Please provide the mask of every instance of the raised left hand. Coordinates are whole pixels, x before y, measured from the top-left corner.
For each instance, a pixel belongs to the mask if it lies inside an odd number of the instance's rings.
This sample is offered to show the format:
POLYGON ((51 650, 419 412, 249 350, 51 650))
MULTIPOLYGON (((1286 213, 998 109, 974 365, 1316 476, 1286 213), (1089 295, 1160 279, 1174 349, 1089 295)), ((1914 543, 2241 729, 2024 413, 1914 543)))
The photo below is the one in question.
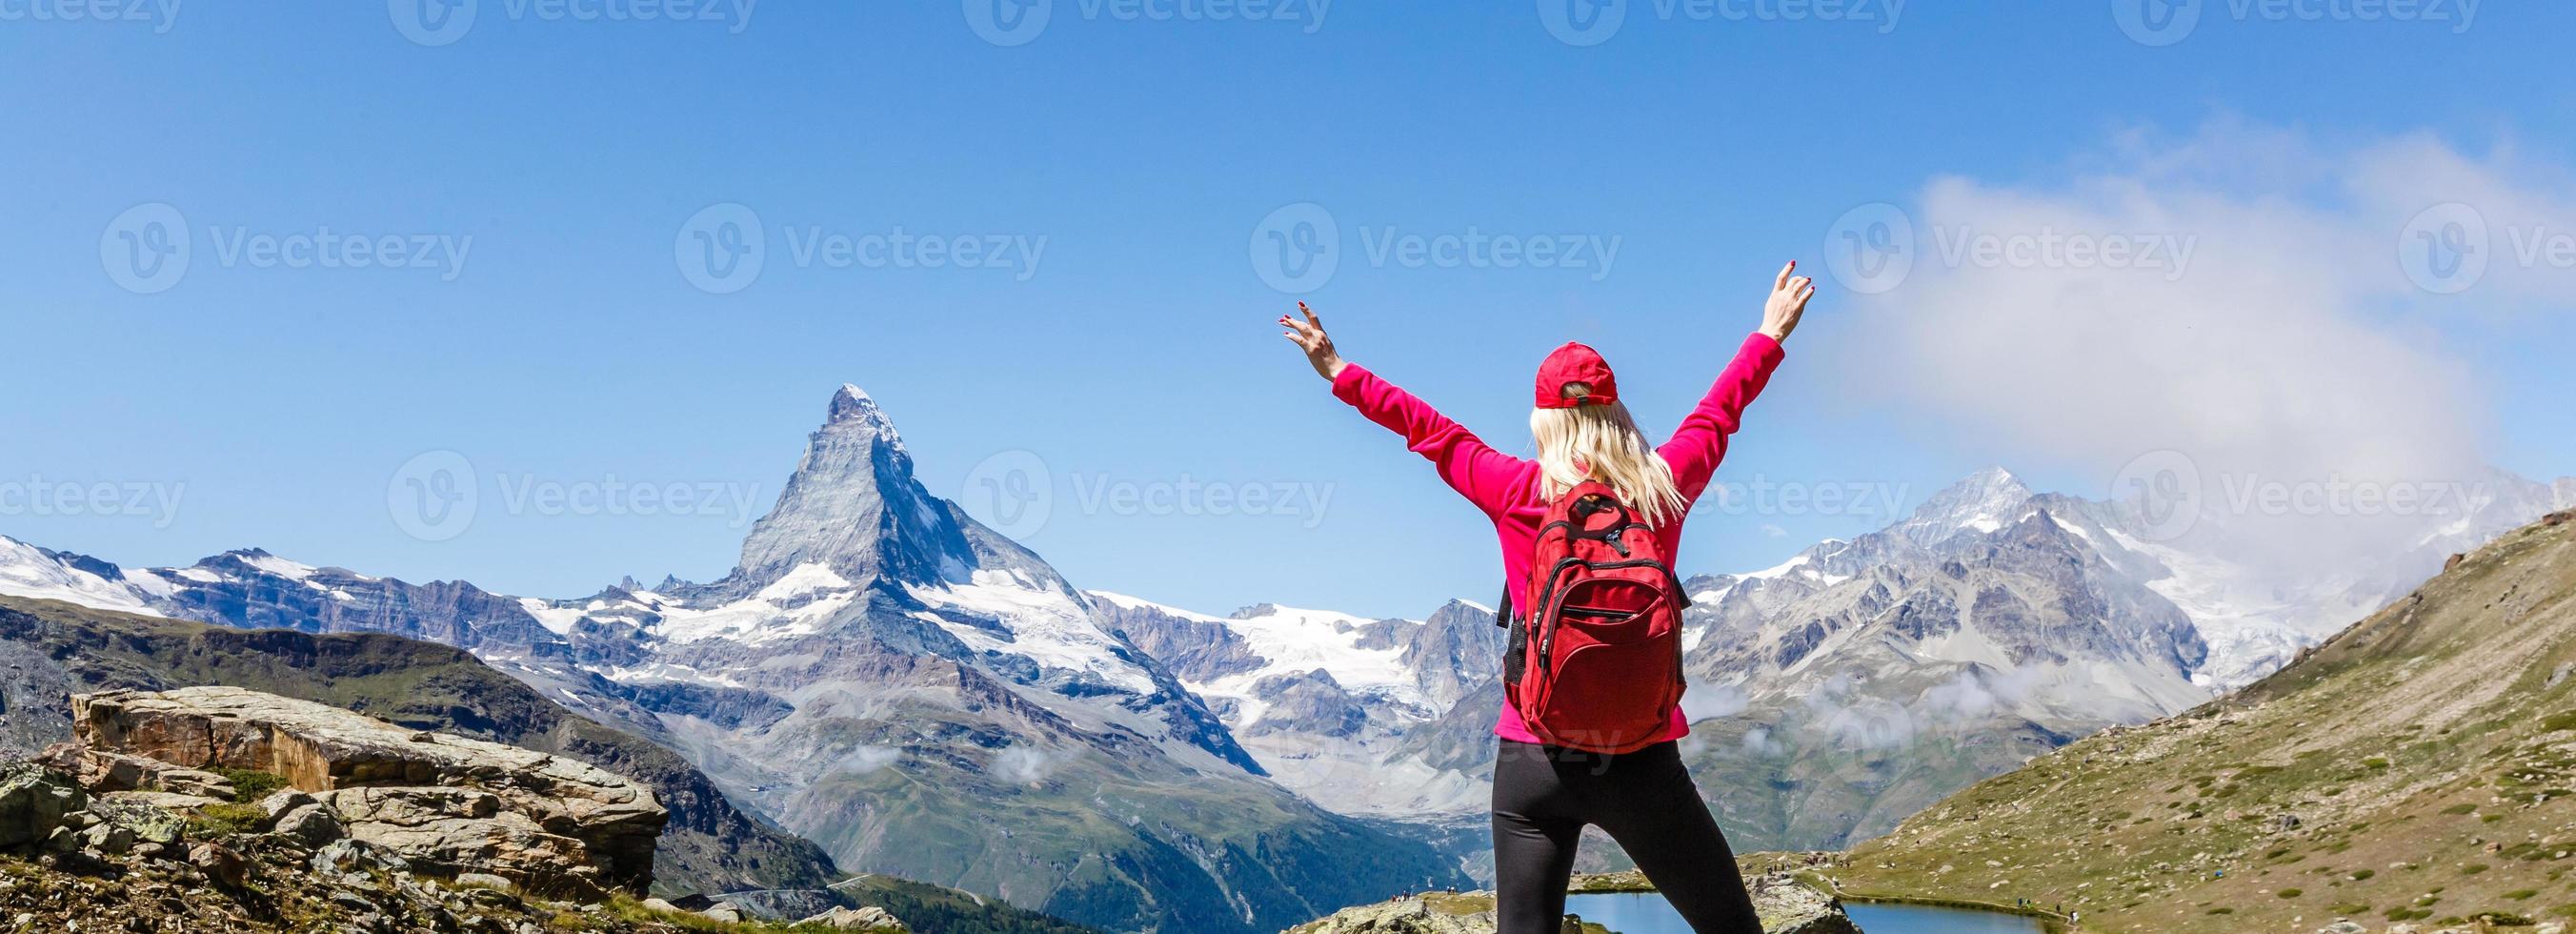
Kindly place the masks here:
POLYGON ((1283 314, 1278 323, 1289 330, 1282 335, 1301 347, 1318 374, 1329 381, 1334 380, 1347 365, 1339 356, 1320 319, 1304 302, 1300 300, 1298 307, 1303 316, 1303 322, 1283 314))

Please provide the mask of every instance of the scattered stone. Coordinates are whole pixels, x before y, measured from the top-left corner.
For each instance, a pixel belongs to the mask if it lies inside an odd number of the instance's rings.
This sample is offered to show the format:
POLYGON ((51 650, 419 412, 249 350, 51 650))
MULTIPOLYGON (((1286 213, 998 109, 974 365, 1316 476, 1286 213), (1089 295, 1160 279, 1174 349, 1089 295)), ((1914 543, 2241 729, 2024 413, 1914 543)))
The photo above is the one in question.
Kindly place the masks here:
POLYGON ((458 874, 454 881, 458 886, 475 887, 503 890, 508 890, 514 887, 510 880, 500 876, 487 873, 467 872, 458 874))
POLYGON ((733 923, 738 923, 743 920, 743 916, 735 905, 729 902, 719 902, 700 913, 703 917, 720 922, 733 923))
POLYGON ((883 931, 910 931, 909 927, 882 907, 866 906, 859 908, 839 907, 802 919, 799 925, 817 925, 838 930, 883 931))
POLYGON ((262 812, 272 819, 280 818, 286 813, 315 804, 315 799, 310 795, 296 789, 286 789, 272 793, 257 803, 262 812))
POLYGON ((192 811, 229 802, 225 800, 190 794, 158 791, 113 791, 102 794, 100 798, 130 803, 168 811, 192 811))
POLYGON ((402 857, 382 847, 360 840, 343 838, 327 844, 312 856, 310 864, 314 870, 350 873, 380 872, 389 873, 406 873, 410 871, 409 863, 402 857))
POLYGON ((206 873, 209 878, 224 886, 237 889, 242 887, 246 877, 246 863, 240 854, 222 845, 210 842, 202 842, 194 845, 189 852, 189 862, 206 873))
POLYGON ((67 776, 31 763, 0 765, 0 848, 20 847, 48 840, 70 815, 78 812, 88 804, 88 795, 67 776))
POLYGON ((319 848, 346 835, 344 829, 335 812, 318 803, 308 803, 277 816, 272 831, 297 840, 309 848, 319 848))
POLYGON ((138 842, 134 833, 130 829, 111 823, 101 823, 73 836, 79 848, 93 854, 106 855, 122 855, 131 850, 138 842))

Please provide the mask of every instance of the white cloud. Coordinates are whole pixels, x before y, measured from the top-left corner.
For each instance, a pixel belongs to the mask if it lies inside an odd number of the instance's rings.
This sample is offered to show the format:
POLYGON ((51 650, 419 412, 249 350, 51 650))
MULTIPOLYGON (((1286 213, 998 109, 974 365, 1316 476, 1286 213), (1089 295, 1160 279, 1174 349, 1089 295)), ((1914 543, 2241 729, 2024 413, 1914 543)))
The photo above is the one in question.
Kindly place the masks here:
POLYGON ((1731 716, 1746 710, 1749 700, 1742 688, 1736 685, 1696 686, 1685 693, 1680 705, 1688 722, 1731 716))
POLYGON ((902 752, 899 748, 873 745, 861 745, 842 758, 836 770, 854 775, 870 773, 894 764, 902 758, 902 752))
MULTIPOLYGON (((2448 316, 2576 297, 2576 271, 2495 254, 2570 231, 2576 217, 2564 178, 2516 164, 2505 151, 2475 158, 2422 135, 2349 145, 2326 145, 2296 131, 2219 121, 2184 139, 2129 132, 2070 176, 2039 183, 1936 177, 1902 213, 1912 226, 1911 268, 1893 286, 1863 298, 1848 371, 1881 374, 1864 388, 1934 430, 1976 446, 1977 458, 2069 468, 2110 482, 2131 461, 2156 450, 2184 451, 2201 476, 2208 505, 2232 482, 2440 483, 2473 476, 2481 465, 2492 413, 2474 376, 2441 337, 2448 316), (2468 288, 2448 295, 2422 287, 2399 252, 2419 211, 2449 201, 2472 203, 2489 232, 2491 266, 2468 288)), ((2421 517, 2228 515, 2232 536, 2254 556, 2327 562, 2385 551, 2425 525, 2421 517)))
POLYGON ((1064 757, 1034 747, 1014 746, 1002 750, 995 758, 993 768, 995 774, 1012 783, 1033 786, 1042 785, 1051 773, 1062 764, 1064 757))

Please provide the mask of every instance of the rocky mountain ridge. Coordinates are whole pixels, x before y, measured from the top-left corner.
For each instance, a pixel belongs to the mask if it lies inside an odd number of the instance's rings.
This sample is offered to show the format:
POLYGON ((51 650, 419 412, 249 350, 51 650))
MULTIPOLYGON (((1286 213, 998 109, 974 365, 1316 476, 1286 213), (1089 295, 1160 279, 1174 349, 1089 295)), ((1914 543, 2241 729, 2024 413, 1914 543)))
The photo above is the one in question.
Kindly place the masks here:
POLYGON ((776 507, 746 537, 740 566, 711 585, 668 580, 651 591, 623 585, 577 601, 505 597, 461 583, 418 585, 243 550, 176 570, 125 570, 103 561, 20 547, 0 570, 0 588, 242 626, 394 633, 457 644, 583 715, 682 753, 735 800, 820 844, 843 865, 958 886, 1108 928, 1264 932, 1314 916, 1314 906, 1365 902, 1397 890, 1466 881, 1433 847, 1319 808, 1274 783, 1213 712, 1156 658, 1127 639, 1043 560, 923 489, 893 424, 866 394, 845 386, 832 400, 776 507))

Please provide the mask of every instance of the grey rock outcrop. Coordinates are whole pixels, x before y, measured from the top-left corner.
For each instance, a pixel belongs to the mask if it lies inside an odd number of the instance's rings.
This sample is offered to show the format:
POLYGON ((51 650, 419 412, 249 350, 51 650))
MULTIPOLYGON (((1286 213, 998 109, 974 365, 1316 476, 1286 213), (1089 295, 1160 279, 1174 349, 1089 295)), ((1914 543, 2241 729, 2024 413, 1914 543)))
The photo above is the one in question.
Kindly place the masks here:
POLYGON ((106 692, 73 698, 74 734, 93 750, 153 760, 190 769, 252 769, 276 773, 309 801, 281 793, 262 804, 305 840, 332 840, 334 825, 347 836, 399 855, 418 870, 444 875, 488 871, 540 891, 598 886, 643 892, 650 883, 655 842, 667 815, 647 788, 582 762, 454 735, 417 732, 337 708, 238 688, 204 687, 161 692, 106 692))

